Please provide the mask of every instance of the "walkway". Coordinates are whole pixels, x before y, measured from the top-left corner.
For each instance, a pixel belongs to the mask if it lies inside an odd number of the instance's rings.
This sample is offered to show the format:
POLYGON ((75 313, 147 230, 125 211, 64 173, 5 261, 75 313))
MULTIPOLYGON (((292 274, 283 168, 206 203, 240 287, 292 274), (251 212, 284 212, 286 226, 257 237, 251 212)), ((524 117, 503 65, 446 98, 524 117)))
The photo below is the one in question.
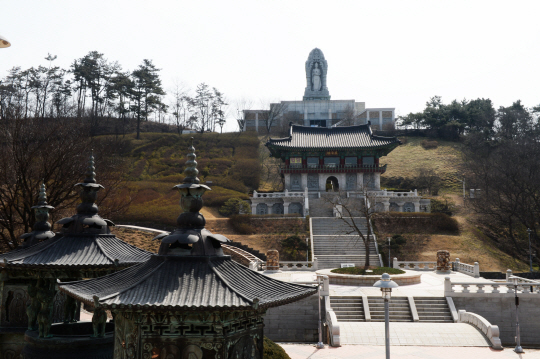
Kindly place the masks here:
MULTIPOLYGON (((489 347, 490 343, 483 334, 471 325, 463 323, 436 323, 392 322, 390 325, 390 333, 391 345, 436 346, 455 346, 460 347, 464 346, 485 347, 489 347)), ((340 322, 341 338, 341 344, 385 345, 385 324, 382 322, 340 322)))
MULTIPOLYGON (((540 350, 536 349, 525 349, 525 354, 518 355, 512 351, 512 348, 506 348, 503 350, 494 350, 488 347, 445 347, 435 346, 431 347, 419 346, 391 346, 391 359, 466 359, 470 358, 479 359, 540 359, 540 350)), ((385 359, 385 345, 376 346, 372 345, 346 345, 336 348, 325 346, 325 349, 316 349, 314 345, 310 344, 297 344, 279 343, 285 350, 292 359, 371 359, 385 359)))

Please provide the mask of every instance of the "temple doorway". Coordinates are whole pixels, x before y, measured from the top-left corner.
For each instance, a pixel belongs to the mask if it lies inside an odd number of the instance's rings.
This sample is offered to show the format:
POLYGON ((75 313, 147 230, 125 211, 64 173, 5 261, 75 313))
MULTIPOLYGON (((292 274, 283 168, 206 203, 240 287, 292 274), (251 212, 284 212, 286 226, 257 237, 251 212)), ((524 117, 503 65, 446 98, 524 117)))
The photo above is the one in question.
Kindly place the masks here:
POLYGON ((326 191, 329 192, 338 192, 339 190, 339 183, 337 178, 333 176, 331 176, 327 178, 326 183, 326 191))

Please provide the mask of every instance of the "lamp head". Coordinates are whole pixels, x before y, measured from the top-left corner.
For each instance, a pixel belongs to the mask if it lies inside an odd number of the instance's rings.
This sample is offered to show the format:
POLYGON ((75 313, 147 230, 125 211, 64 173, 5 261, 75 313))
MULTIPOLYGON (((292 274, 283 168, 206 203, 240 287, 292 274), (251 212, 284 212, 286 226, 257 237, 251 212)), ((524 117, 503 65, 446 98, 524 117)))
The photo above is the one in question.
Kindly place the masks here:
POLYGON ((11 46, 11 44, 4 36, 0 35, 0 48, 6 48, 11 46))
POLYGON ((378 281, 372 286, 376 287, 381 288, 382 295, 384 299, 390 299, 392 288, 397 288, 398 284, 391 280, 390 275, 386 273, 382 273, 381 280, 378 281))

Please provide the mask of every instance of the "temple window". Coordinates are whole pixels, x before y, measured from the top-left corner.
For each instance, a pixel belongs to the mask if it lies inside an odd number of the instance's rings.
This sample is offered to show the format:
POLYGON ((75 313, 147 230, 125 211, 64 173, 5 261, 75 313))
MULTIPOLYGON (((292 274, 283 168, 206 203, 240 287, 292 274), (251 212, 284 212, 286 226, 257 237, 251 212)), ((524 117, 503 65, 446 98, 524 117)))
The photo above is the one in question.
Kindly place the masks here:
POLYGON ((345 166, 348 167, 356 167, 357 165, 357 157, 345 157, 345 166))
POLYGON ((324 163, 325 167, 330 168, 335 168, 339 166, 340 161, 339 157, 325 157, 324 159, 324 163))
POLYGON ((307 164, 308 168, 317 168, 319 164, 319 158, 317 157, 308 157, 307 160, 307 164))
POLYGON ((290 158, 290 167, 297 168, 301 168, 302 166, 302 158, 300 157, 294 157, 290 158))
POLYGON ((374 166, 375 164, 375 158, 373 156, 369 156, 367 157, 363 157, 363 166, 374 166))

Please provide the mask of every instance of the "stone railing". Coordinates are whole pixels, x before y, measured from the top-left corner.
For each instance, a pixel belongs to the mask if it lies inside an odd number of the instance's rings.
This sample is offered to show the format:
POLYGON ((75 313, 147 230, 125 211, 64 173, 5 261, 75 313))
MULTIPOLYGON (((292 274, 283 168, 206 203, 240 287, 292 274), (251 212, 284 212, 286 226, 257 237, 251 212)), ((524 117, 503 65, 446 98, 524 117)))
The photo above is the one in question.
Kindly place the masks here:
POLYGON ((500 338, 499 328, 497 325, 493 325, 489 322, 483 317, 475 313, 467 312, 464 310, 458 310, 458 323, 468 323, 474 326, 484 333, 489 340, 492 344, 493 349, 503 349, 500 338))
POLYGON ((317 164, 312 165, 290 165, 288 166, 284 165, 280 166, 281 173, 325 173, 348 172, 379 172, 383 173, 387 170, 387 165, 359 165, 323 164, 324 165, 317 164))
MULTIPOLYGON (((279 261, 279 269, 282 271, 315 271, 318 269, 317 258, 312 261, 279 261)), ((250 263, 250 268, 257 268, 257 270, 266 270, 266 263, 262 262, 254 262, 250 263)))
POLYGON ((288 192, 290 191, 286 190, 283 192, 259 193, 257 191, 253 191, 253 198, 272 198, 293 197, 305 197, 306 195, 304 191, 300 192, 301 191, 295 192, 288 192))
POLYGON ((432 271, 436 270, 436 266, 437 262, 429 261, 398 261, 397 258, 393 258, 393 268, 400 269, 412 270, 423 271, 432 271))
POLYGON ((452 282, 449 277, 445 277, 444 288, 444 296, 458 296, 460 297, 465 296, 488 295, 509 295, 514 296, 516 293, 522 295, 540 295, 540 282, 526 283, 521 283, 516 286, 513 282, 495 283, 461 282, 452 282))
POLYGON ((456 258, 455 262, 452 262, 453 268, 453 270, 462 273, 472 276, 475 278, 479 278, 480 274, 479 263, 475 261, 474 265, 467 264, 463 263, 460 262, 459 258, 456 258))
POLYGON ((405 192, 389 191, 385 190, 377 191, 368 191, 368 196, 373 197, 391 197, 395 198, 406 197, 422 197, 420 196, 419 196, 416 189, 413 191, 405 192))
POLYGON ((328 344, 333 347, 337 347, 341 346, 340 341, 340 327, 338 322, 337 317, 330 305, 329 297, 325 297, 325 322, 327 327, 328 333, 329 342, 328 344))

